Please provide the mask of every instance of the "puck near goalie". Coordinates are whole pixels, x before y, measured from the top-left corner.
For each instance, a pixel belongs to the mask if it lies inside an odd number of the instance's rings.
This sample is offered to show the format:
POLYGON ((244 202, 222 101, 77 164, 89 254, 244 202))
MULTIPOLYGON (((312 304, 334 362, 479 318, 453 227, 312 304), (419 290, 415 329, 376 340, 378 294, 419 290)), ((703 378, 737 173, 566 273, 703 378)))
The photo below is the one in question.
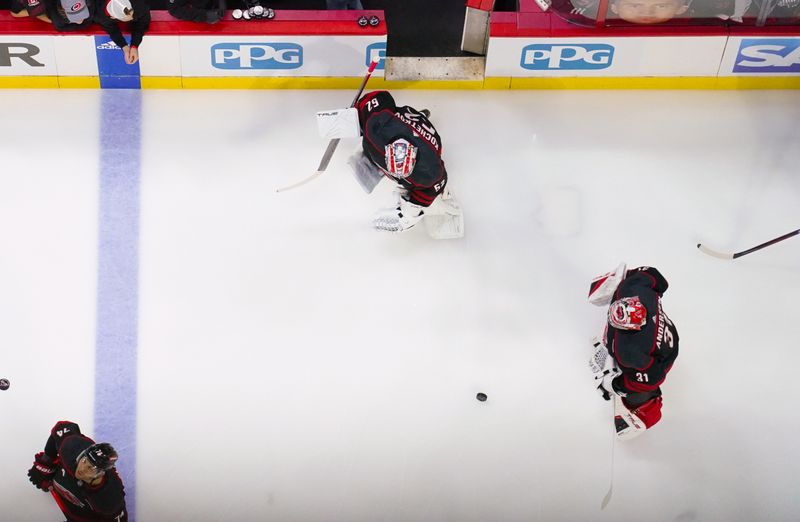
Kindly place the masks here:
POLYGON ((430 235, 438 239, 458 238, 463 236, 463 216, 459 205, 447 185, 448 176, 442 156, 442 144, 440 136, 429 119, 430 113, 426 110, 418 110, 408 106, 398 106, 388 91, 374 91, 362 96, 356 105, 362 138, 362 150, 351 157, 349 162, 360 185, 369 193, 381 179, 388 178, 397 184, 391 205, 377 212, 373 220, 373 226, 378 230, 390 232, 401 232, 409 230, 423 220, 430 235))
POLYGON ((656 268, 644 266, 629 270, 622 263, 615 272, 596 278, 590 286, 589 301, 599 306, 608 306, 606 327, 601 340, 594 340, 595 352, 589 363, 601 396, 606 400, 614 400, 614 420, 617 437, 623 440, 638 436, 661 420, 662 397, 661 386, 677 357, 679 338, 675 325, 663 310, 661 300, 668 287, 668 282, 656 268))

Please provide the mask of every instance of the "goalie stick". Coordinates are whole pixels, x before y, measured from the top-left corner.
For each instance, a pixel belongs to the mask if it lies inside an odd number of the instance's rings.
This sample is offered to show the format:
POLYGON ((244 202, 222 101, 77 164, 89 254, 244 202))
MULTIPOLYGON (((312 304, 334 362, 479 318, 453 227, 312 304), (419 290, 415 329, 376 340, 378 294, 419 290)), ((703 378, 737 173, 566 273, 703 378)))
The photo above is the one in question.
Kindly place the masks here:
POLYGON ((732 260, 759 250, 784 240, 794 236, 800 234, 800 229, 798 229, 776 238, 743 251, 734 253, 726 253, 713 250, 700 243, 697 244, 697 248, 702 252, 708 255, 722 259, 732 260))
MULTIPOLYGON (((312 175, 294 184, 277 189, 276 192, 283 192, 303 185, 311 181, 319 176, 326 170, 339 143, 340 138, 335 138, 330 140, 317 169, 312 175)), ((375 58, 370 64, 367 72, 363 80, 357 93, 349 107, 351 108, 355 106, 364 90, 368 81, 379 62, 379 58, 375 58)))
POLYGON ((605 509, 609 503, 612 497, 613 493, 614 471, 614 461, 616 442, 617 437, 615 433, 612 437, 611 459, 610 466, 610 478, 609 489, 604 497, 601 502, 601 510, 605 509))

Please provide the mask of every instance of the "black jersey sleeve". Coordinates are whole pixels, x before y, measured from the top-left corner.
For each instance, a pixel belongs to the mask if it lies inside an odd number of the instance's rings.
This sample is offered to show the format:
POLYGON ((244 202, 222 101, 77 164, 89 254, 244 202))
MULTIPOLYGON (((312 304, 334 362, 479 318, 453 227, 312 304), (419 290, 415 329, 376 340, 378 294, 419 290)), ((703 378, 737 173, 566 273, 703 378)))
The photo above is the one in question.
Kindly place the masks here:
POLYGON ((648 288, 652 290, 661 296, 665 293, 669 285, 665 278, 656 268, 647 266, 641 266, 627 271, 626 277, 623 281, 620 286, 624 284, 627 286, 640 286, 648 288))
POLYGON ((59 451, 62 441, 67 437, 81 434, 79 426, 75 423, 70 421, 59 421, 53 427, 45 445, 45 453, 50 457, 54 459, 58 458, 59 454, 59 451))
POLYGON ((394 112, 396 108, 396 104, 390 93, 386 91, 373 91, 360 98, 356 105, 359 116, 359 121, 362 132, 364 134, 366 123, 370 116, 384 110, 388 110, 394 112))

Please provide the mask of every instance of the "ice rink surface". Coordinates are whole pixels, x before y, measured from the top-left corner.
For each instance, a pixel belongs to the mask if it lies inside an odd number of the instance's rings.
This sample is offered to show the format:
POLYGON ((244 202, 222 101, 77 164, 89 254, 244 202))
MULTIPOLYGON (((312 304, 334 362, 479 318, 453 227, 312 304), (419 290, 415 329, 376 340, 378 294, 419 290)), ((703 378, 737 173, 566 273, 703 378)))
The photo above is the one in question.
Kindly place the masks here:
POLYGON ((713 259, 694 248, 699 241, 719 250, 740 251, 800 227, 800 92, 394 91, 397 104, 429 109, 443 140, 450 185, 465 211, 466 235, 462 240, 433 241, 421 226, 403 235, 383 235, 370 229, 370 215, 390 198, 387 180, 369 197, 360 190, 345 162, 359 142, 344 139, 324 176, 303 187, 277 195, 275 189, 313 173, 327 142, 317 135, 314 112, 347 105, 351 91, 3 91, 0 136, 0 374, 12 387, 0 393, 0 520, 11 522, 63 520, 52 499, 27 482, 26 472, 57 419, 76 420, 88 436, 132 432, 129 441, 107 440, 117 447, 133 518, 141 522, 274 521, 298 522, 681 521, 787 521, 800 519, 798 417, 800 237, 733 261, 713 259), (589 280, 619 264, 656 266, 671 283, 662 304, 680 332, 680 354, 664 385, 664 419, 646 434, 616 447, 612 501, 600 511, 611 478, 612 408, 597 395, 587 364, 591 338, 602 331, 605 311, 586 302, 589 280), (107 347, 126 348, 130 363, 107 347), (114 174, 116 192, 103 185, 114 174))

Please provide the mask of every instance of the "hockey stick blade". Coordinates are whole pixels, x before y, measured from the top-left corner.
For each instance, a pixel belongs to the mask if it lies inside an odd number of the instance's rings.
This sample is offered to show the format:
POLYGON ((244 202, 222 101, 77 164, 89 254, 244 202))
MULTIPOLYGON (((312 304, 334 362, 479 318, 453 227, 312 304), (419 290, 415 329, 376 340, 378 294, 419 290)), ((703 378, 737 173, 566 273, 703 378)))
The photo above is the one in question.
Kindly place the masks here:
POLYGON ((601 506, 601 510, 605 509, 609 503, 612 497, 613 489, 613 484, 611 484, 608 491, 602 501, 601 506))
POLYGON ((734 259, 734 255, 732 254, 718 252, 709 248, 702 244, 698 243, 697 248, 702 252, 706 254, 717 258, 729 260, 734 259))
POLYGON ((697 244, 697 248, 706 254, 715 257, 728 260, 735 259, 767 247, 784 240, 800 234, 800 229, 798 229, 768 241, 746 250, 734 253, 729 253, 719 252, 709 248, 699 243, 697 244))
POLYGON ((317 170, 314 174, 294 184, 284 187, 276 189, 278 193, 290 190, 297 187, 301 186, 311 181, 322 174, 325 171, 321 170, 317 170))

